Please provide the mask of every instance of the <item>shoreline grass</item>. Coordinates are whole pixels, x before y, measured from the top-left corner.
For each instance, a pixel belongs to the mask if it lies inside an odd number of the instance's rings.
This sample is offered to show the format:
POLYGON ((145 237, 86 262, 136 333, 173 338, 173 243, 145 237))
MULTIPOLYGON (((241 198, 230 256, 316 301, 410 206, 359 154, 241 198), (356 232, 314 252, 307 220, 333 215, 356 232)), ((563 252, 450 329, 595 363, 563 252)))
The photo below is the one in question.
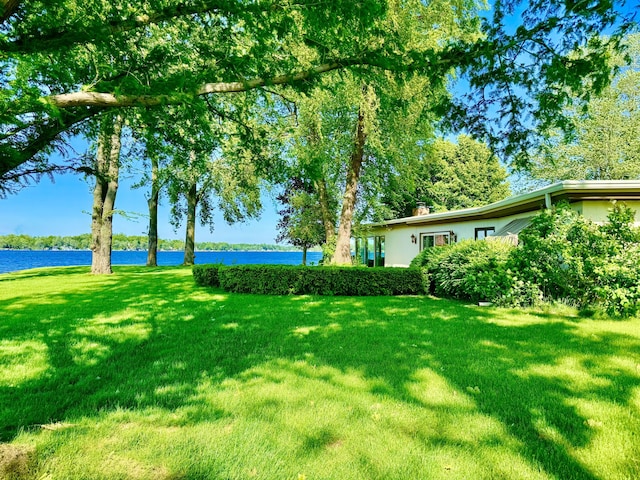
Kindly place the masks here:
POLYGON ((0 275, 0 456, 0 477, 69 479, 640 479, 640 320, 581 319, 572 309, 502 310, 425 297, 340 297, 239 295, 195 286, 189 267, 116 267, 112 276, 90 276, 86 267, 46 268, 0 275))

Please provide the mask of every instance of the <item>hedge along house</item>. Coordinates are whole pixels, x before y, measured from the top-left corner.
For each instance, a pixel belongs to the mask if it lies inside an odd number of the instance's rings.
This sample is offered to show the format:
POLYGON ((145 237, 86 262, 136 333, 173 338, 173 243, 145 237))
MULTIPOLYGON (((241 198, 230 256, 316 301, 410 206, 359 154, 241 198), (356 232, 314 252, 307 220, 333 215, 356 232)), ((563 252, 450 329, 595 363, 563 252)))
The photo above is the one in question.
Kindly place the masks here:
POLYGON ((368 225, 367 238, 352 239, 352 254, 356 262, 370 266, 408 266, 414 257, 423 249, 469 239, 502 238, 517 242, 517 234, 528 225, 537 213, 562 201, 568 202, 571 207, 585 217, 597 223, 605 223, 613 201, 623 202, 636 212, 636 225, 640 225, 640 181, 563 181, 532 192, 512 197, 484 206, 431 214, 426 206, 415 208, 413 216, 368 225))

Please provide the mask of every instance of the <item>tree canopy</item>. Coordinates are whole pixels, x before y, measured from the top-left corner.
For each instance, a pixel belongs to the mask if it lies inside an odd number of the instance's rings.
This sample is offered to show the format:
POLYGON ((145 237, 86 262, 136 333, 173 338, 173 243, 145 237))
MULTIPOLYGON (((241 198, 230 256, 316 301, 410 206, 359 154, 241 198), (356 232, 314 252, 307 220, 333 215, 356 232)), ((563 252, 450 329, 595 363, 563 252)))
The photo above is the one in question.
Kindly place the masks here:
POLYGON ((640 35, 636 34, 624 39, 625 53, 632 59, 628 65, 621 54, 612 55, 611 64, 621 69, 613 78, 613 82, 598 95, 591 98, 587 103, 588 110, 584 111, 581 99, 575 99, 575 104, 567 109, 567 113, 574 126, 573 135, 568 138, 555 128, 548 132, 540 155, 536 157, 529 174, 532 178, 544 181, 575 180, 605 180, 636 179, 640 178, 640 35))
POLYGON ((455 143, 441 139, 436 141, 411 171, 405 171, 400 175, 390 178, 382 202, 387 207, 380 212, 384 217, 393 218, 411 216, 417 202, 422 202, 433 210, 438 211, 452 210, 484 205, 506 198, 510 193, 506 170, 485 144, 476 141, 465 135, 460 135, 455 143))
MULTIPOLYGON (((431 79, 433 84, 446 82, 448 72, 454 72, 467 83, 467 93, 433 107, 447 119, 448 126, 486 137, 514 159, 532 145, 531 133, 539 126, 562 125, 560 113, 573 94, 584 95, 603 89, 609 79, 608 50, 617 47, 621 37, 635 27, 632 10, 623 2, 590 3, 549 0, 496 2, 492 17, 460 16, 462 22, 482 23, 482 35, 440 43, 414 42, 407 49, 406 24, 392 18, 401 9, 413 19, 412 35, 431 35, 435 24, 423 16, 425 5, 419 0, 336 0, 328 3, 311 0, 259 0, 249 3, 236 0, 156 0, 148 1, 4 0, 0 18, 0 188, 6 189, 23 174, 47 171, 49 154, 71 136, 81 131, 86 120, 116 108, 160 109, 170 104, 192 104, 197 98, 208 99, 254 89, 264 91, 285 83, 304 90, 319 76, 333 70, 350 69, 364 75, 386 71, 409 76, 418 73, 431 79), (605 30, 610 34, 605 41, 599 34, 605 30)), ((478 10, 482 6, 471 0, 456 0, 442 6, 455 10, 478 10)))

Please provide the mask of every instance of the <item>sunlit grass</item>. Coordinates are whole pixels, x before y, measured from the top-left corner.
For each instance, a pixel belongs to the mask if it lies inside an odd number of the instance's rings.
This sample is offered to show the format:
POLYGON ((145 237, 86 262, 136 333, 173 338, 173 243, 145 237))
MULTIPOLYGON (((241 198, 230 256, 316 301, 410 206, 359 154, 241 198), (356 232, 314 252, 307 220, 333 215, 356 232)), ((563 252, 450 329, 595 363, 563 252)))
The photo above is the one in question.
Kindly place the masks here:
POLYGON ((229 294, 195 286, 188 268, 119 267, 113 277, 90 276, 85 268, 44 269, 0 276, 0 478, 101 479, 640 479, 640 320, 615 321, 580 318, 574 310, 514 311, 473 307, 459 303, 419 297, 390 298, 273 297, 229 294), (21 468, 8 467, 10 456, 23 464, 21 468))

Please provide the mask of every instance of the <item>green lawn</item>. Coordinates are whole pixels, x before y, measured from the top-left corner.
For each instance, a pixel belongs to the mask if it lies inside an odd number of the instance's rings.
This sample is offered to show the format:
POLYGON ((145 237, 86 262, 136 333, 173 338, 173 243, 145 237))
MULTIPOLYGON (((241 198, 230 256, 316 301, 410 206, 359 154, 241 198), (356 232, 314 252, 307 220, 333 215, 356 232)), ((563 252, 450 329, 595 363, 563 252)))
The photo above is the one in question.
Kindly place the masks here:
POLYGON ((230 295, 218 290, 196 287, 188 268, 117 267, 114 276, 90 276, 86 268, 42 269, 0 276, 0 478, 69 479, 569 479, 640 479, 640 320, 614 321, 580 318, 572 310, 514 311, 477 307, 425 297, 376 298, 230 295))

